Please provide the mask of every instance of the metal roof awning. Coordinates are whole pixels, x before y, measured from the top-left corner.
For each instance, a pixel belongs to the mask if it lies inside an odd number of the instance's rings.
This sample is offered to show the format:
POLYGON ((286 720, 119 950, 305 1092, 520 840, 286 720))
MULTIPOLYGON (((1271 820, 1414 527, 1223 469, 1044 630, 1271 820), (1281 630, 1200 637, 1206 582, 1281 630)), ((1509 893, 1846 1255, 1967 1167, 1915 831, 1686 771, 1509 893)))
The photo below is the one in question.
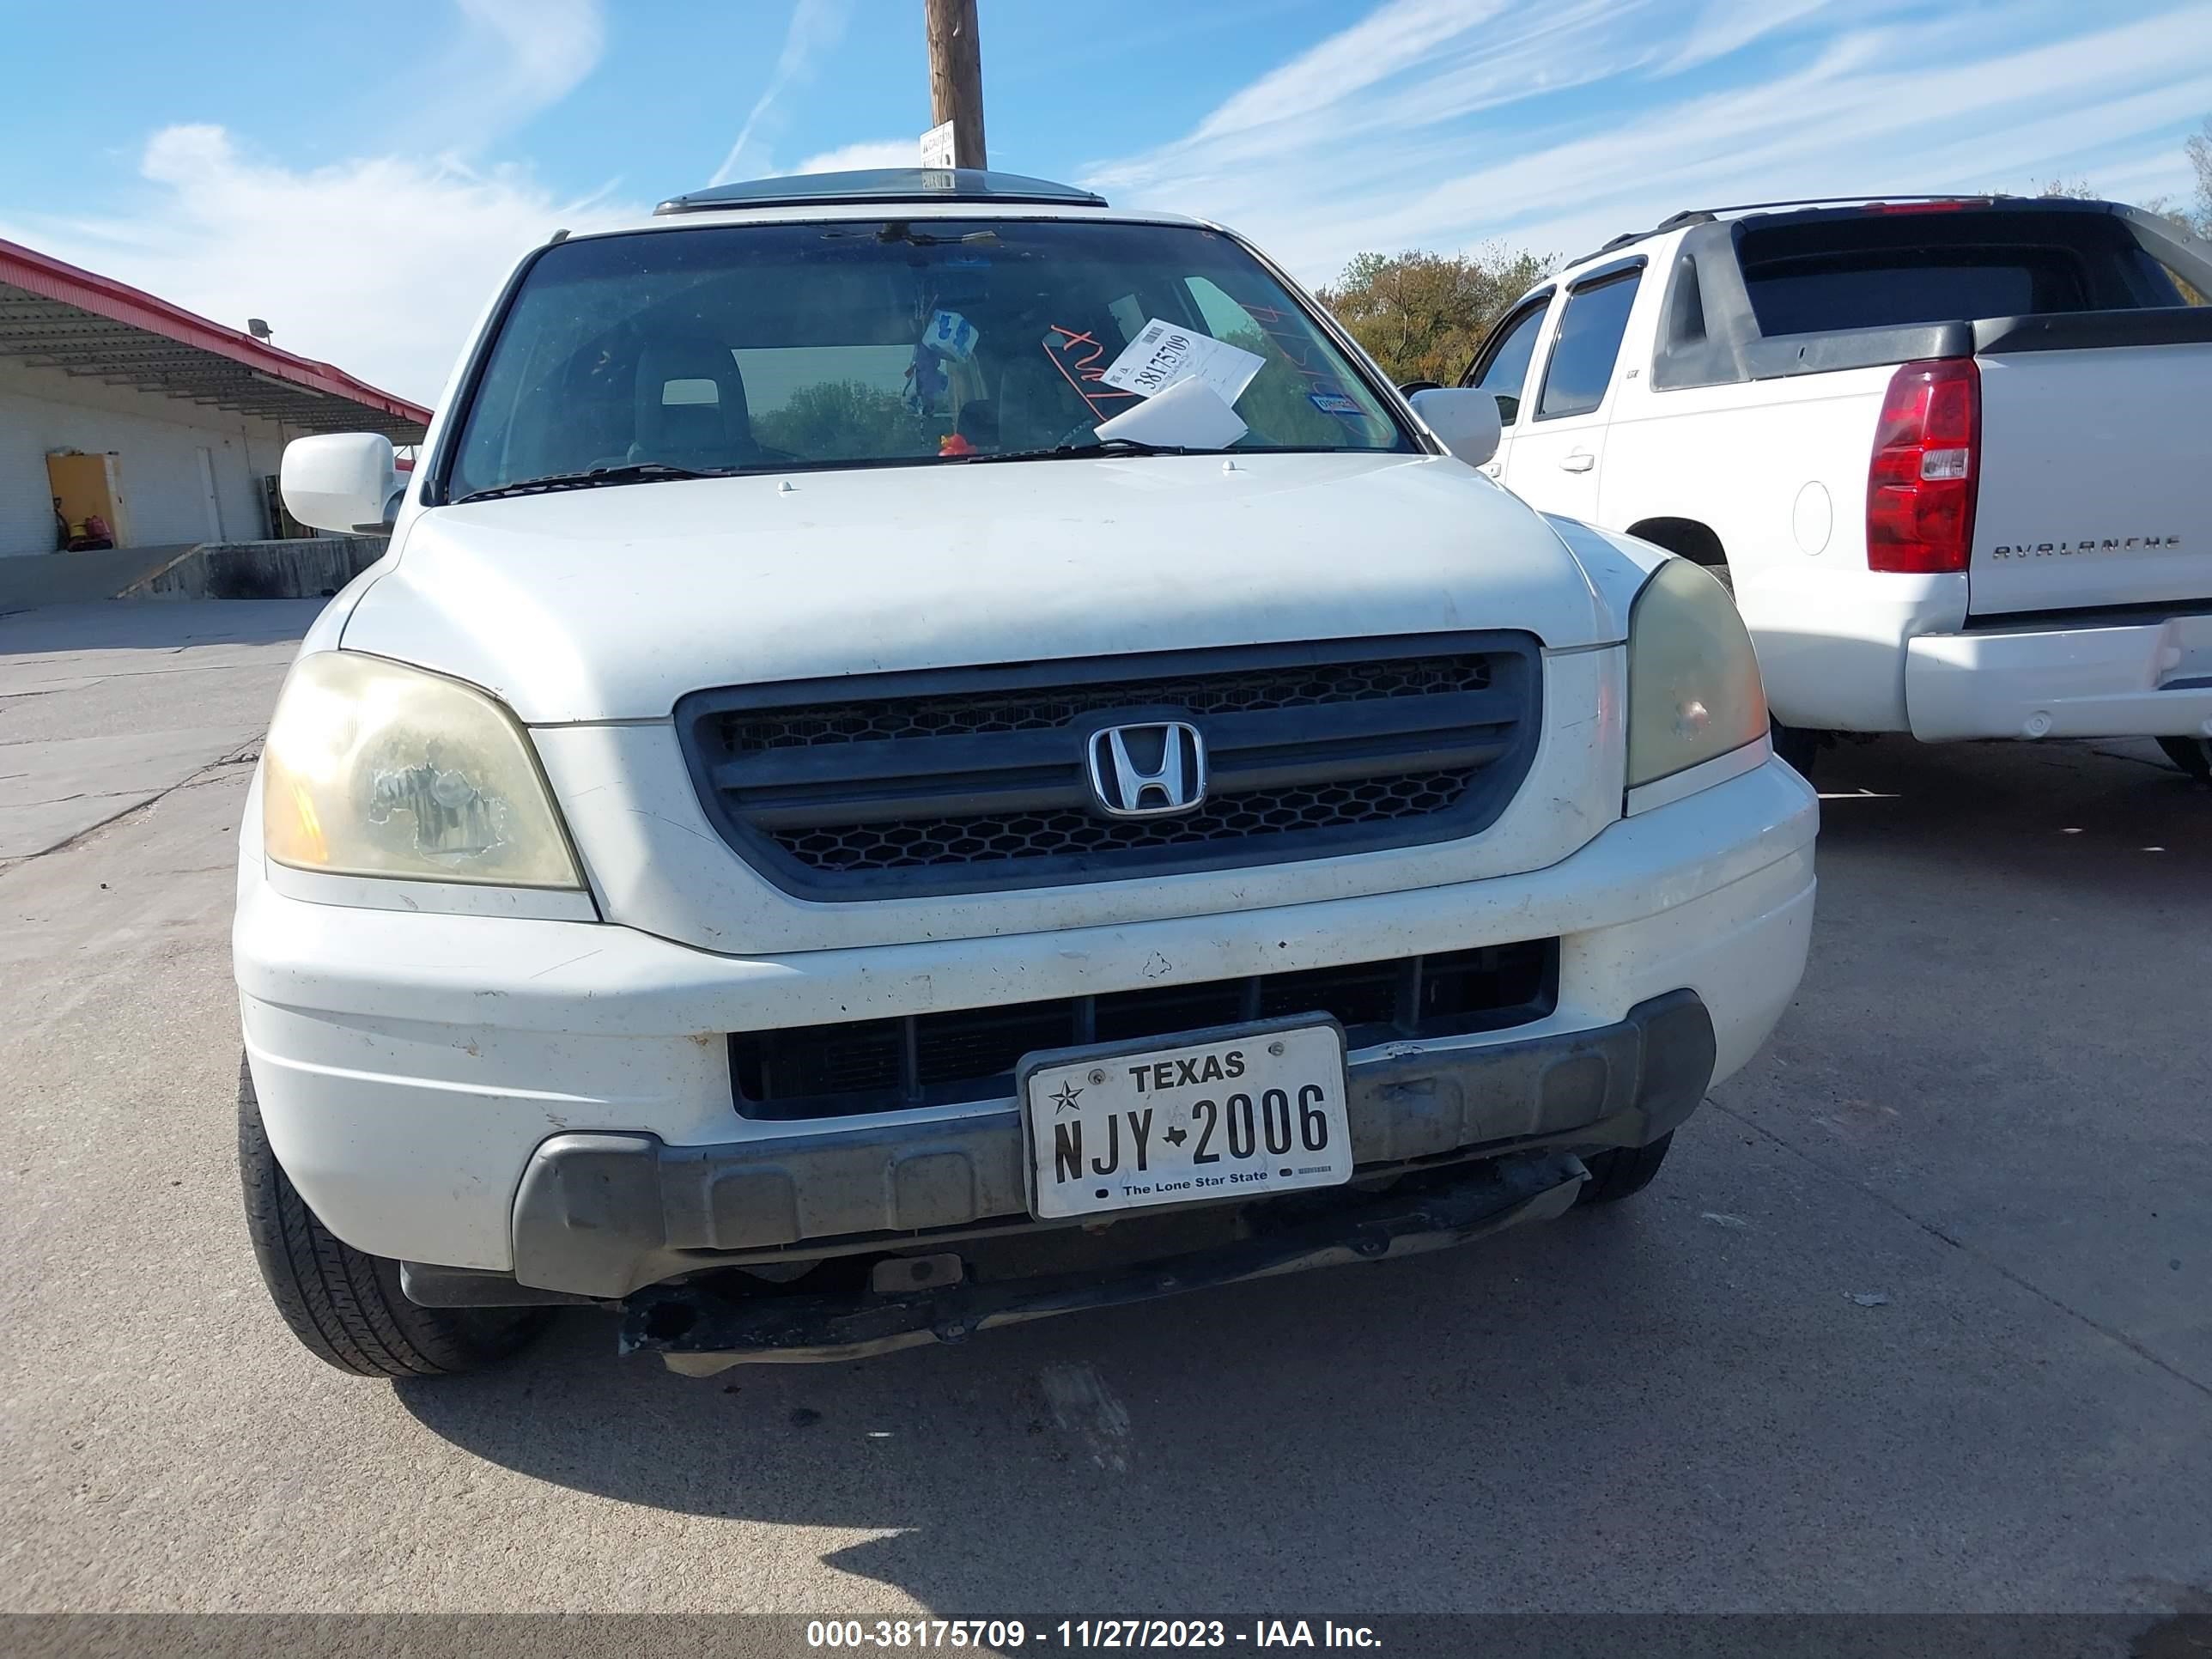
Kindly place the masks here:
POLYGON ((297 433, 377 430, 400 445, 422 442, 431 411, 362 381, 330 365, 296 356, 118 283, 0 239, 0 356, 283 424, 297 433))

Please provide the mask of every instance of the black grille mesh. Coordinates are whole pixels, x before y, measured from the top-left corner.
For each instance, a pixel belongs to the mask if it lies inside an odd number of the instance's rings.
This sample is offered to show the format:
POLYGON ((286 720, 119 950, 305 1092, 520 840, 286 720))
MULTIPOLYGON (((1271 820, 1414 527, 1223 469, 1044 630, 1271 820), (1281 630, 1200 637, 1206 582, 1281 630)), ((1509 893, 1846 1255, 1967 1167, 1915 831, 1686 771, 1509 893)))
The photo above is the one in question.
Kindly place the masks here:
POLYGON ((1009 1096, 1017 1064, 1025 1054, 1085 1044, 1128 1042, 1278 1017, 1322 1012, 1340 1021, 1354 1048, 1400 1036, 1434 1036, 1509 1027, 1548 1014, 1556 999, 1557 940, 1514 942, 1428 956, 880 1020, 734 1035, 729 1042, 738 1110, 749 1117, 788 1119, 823 1117, 1009 1096))
POLYGON ((1292 666, 1226 674, 1124 679, 1041 691, 983 691, 796 709, 726 712, 715 722, 721 749, 730 757, 775 749, 857 742, 1057 729, 1086 714, 1139 706, 1170 705, 1200 714, 1264 712, 1486 689, 1492 676, 1488 658, 1478 655, 1437 655, 1396 660, 1292 666))
POLYGON ((1476 834, 1505 809, 1532 762, 1540 726, 1541 655, 1528 635, 1498 632, 1248 646, 1133 656, 896 672, 811 684, 697 691, 678 703, 676 722, 708 815, 737 850, 778 886, 805 897, 838 900, 976 892, 1227 868, 1420 844, 1476 834), (1091 744, 1102 728, 1171 720, 1194 724, 1207 755, 1207 796, 1194 811, 1151 818, 1115 817, 1098 797, 1089 771, 1091 744))
POLYGON ((1078 809, 888 823, 827 826, 777 833, 776 840, 792 855, 813 868, 836 871, 885 870, 978 861, 1117 853, 1144 848, 1187 846, 1298 830, 1413 817, 1441 811, 1458 799, 1471 781, 1468 772, 1447 772, 1326 784, 1211 799, 1198 811, 1170 818, 1107 820, 1078 809))

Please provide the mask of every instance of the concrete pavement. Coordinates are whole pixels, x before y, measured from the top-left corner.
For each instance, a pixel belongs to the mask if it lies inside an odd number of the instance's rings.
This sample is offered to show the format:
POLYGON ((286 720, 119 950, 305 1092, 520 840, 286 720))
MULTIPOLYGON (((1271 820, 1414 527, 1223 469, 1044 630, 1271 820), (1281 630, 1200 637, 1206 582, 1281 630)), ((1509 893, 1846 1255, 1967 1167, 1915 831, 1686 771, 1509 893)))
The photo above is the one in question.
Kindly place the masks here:
POLYGON ((338 1376, 299 1350, 265 1303, 240 1224, 231 1141, 237 1042, 226 958, 232 848, 251 748, 307 606, 264 605, 112 607, 32 637, 40 612, 1 621, 0 699, 0 773, 100 785, 0 797, 12 861, 0 866, 0 1074, 11 1079, 0 1201, 0 1608, 676 1609, 1183 1613, 1299 1604, 1348 1609, 2179 1609, 2212 1589, 2212 1119, 2206 1112, 2212 799, 2139 750, 1850 748, 1826 756, 1821 907, 1811 973, 1773 1045, 1685 1128, 1667 1170, 1642 1199, 1465 1251, 1196 1296, 842 1367, 743 1369, 704 1383, 614 1358, 609 1318, 571 1314, 523 1364, 483 1378, 396 1386, 338 1376))
POLYGON ((283 667, 323 601, 206 602, 170 613, 170 605, 103 603, 56 606, 0 617, 0 870, 10 860, 38 854, 147 803, 185 780, 238 757, 257 743, 283 667))

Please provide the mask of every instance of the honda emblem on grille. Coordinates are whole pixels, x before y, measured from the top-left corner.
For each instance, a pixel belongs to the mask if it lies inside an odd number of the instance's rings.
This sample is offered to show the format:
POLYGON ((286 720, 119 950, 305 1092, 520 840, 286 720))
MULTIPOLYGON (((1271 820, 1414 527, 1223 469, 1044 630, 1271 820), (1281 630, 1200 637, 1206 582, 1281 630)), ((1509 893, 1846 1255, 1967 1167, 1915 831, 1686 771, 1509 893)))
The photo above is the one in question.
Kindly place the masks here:
POLYGON ((1204 802, 1206 783, 1205 744, 1195 726, 1182 721, 1162 721, 1106 727, 1093 733, 1088 746, 1088 769, 1092 789, 1103 810, 1111 817, 1127 818, 1160 817, 1193 811, 1204 802))

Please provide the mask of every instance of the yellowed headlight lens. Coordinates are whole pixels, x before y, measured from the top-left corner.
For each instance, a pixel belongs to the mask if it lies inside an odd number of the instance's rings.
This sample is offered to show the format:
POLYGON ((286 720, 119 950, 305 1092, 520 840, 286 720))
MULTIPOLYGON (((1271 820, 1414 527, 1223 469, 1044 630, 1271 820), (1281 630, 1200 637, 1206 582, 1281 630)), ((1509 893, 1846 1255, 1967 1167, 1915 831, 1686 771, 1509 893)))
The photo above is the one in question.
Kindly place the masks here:
POLYGON ((509 713, 481 690, 435 674, 359 653, 328 651, 301 659, 286 682, 263 754, 263 822, 266 854, 285 865, 335 873, 538 888, 575 889, 581 885, 574 855, 526 737, 509 713))
POLYGON ((1736 750, 1767 732, 1768 714, 1753 643, 1728 592, 1705 569, 1684 559, 1669 559, 1649 580, 1632 606, 1629 640, 1628 788, 1650 783, 1736 750))

